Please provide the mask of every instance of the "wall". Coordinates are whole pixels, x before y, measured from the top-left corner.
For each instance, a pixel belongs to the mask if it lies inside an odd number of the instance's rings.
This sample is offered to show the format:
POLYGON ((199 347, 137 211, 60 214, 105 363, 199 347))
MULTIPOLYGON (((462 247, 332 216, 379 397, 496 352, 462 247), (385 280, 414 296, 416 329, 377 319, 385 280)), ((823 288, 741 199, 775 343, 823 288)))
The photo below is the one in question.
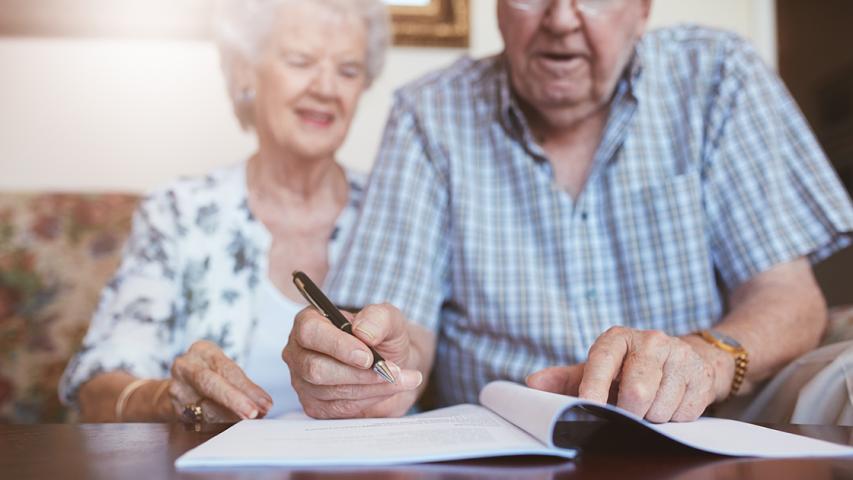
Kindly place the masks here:
MULTIPOLYGON (((239 131, 225 96, 214 47, 203 42, 102 39, 42 39, 0 38, 0 188, 8 190, 49 189, 147 190, 177 175, 198 173, 245 158, 254 148, 253 138, 239 131)), ((342 162, 362 170, 370 169, 394 88, 430 70, 449 64, 464 50, 395 48, 390 53, 386 73, 364 97, 353 130, 339 156, 342 162)), ((656 0, 652 25, 661 25, 684 21, 703 23, 732 29, 755 41, 767 59, 775 58, 773 0, 656 0)), ((499 51, 502 47, 494 16, 495 0, 472 0, 472 54, 481 55, 499 51)))
MULTIPOLYGON (((850 20, 853 16, 853 3, 848 0, 825 0, 815 3, 796 0, 779 0, 778 16, 780 57, 779 71, 810 123, 814 127, 822 145, 846 184, 848 191, 853 191, 853 48, 853 31, 850 27, 850 20)), ((853 289, 850 278, 853 267, 853 248, 849 248, 816 267, 815 272, 829 305, 853 304, 853 289)))

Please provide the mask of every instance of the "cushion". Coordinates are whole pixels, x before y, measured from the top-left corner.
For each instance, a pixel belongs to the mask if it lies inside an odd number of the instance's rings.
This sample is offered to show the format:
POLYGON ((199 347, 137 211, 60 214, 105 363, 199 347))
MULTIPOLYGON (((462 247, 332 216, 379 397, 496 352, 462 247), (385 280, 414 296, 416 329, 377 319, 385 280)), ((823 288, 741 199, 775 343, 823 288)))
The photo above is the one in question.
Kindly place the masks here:
POLYGON ((853 306, 848 305, 831 308, 829 312, 829 323, 821 345, 826 345, 849 340, 853 340, 853 306))
POLYGON ((57 399, 57 384, 71 355, 76 351, 86 331, 101 290, 117 266, 123 244, 129 232, 133 212, 138 202, 138 196, 126 194, 7 194, 0 194, 0 422, 29 423, 73 420, 57 399))

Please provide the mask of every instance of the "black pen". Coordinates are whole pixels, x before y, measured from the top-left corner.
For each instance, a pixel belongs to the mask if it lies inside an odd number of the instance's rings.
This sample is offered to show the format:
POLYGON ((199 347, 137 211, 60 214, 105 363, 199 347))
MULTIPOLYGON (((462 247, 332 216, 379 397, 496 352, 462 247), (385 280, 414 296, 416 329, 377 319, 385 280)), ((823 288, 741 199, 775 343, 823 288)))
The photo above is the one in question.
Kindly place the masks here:
MULTIPOLYGON (((294 271, 292 275, 294 284, 307 301, 324 316, 332 322, 339 329, 354 336, 351 324, 335 306, 306 274, 300 271, 294 271)), ((388 382, 394 384, 396 381, 391 371, 386 364, 382 356, 377 352, 372 347, 368 346, 373 356, 373 360, 372 369, 381 377, 388 382)))

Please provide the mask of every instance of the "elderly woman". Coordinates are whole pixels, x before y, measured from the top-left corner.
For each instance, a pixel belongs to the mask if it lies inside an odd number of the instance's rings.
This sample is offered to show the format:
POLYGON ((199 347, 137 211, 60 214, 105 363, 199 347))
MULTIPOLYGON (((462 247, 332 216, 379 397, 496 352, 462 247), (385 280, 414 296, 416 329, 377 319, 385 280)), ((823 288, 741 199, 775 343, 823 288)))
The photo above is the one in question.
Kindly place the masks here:
POLYGON ((63 403, 78 407, 85 421, 225 421, 274 415, 301 408, 281 356, 295 314, 305 306, 289 278, 293 270, 302 270, 322 282, 347 236, 361 193, 362 180, 336 163, 335 153, 344 141, 360 97, 381 69, 388 40, 387 12, 380 0, 234 0, 223 4, 218 36, 224 74, 239 122, 258 136, 258 150, 246 161, 199 178, 179 181, 145 198, 138 209, 121 266, 105 290, 81 349, 68 366, 59 387, 63 403))

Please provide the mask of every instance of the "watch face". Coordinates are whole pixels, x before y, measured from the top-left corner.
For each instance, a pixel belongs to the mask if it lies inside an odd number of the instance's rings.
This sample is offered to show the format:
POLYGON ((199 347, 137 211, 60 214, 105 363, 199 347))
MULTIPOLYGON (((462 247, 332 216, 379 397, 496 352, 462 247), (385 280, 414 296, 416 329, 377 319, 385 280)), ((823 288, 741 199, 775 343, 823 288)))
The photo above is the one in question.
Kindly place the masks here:
POLYGON ((737 349, 741 349, 742 347, 738 341, 731 337, 721 332, 713 330, 708 330, 711 336, 713 336, 716 340, 721 342, 727 345, 737 349))

